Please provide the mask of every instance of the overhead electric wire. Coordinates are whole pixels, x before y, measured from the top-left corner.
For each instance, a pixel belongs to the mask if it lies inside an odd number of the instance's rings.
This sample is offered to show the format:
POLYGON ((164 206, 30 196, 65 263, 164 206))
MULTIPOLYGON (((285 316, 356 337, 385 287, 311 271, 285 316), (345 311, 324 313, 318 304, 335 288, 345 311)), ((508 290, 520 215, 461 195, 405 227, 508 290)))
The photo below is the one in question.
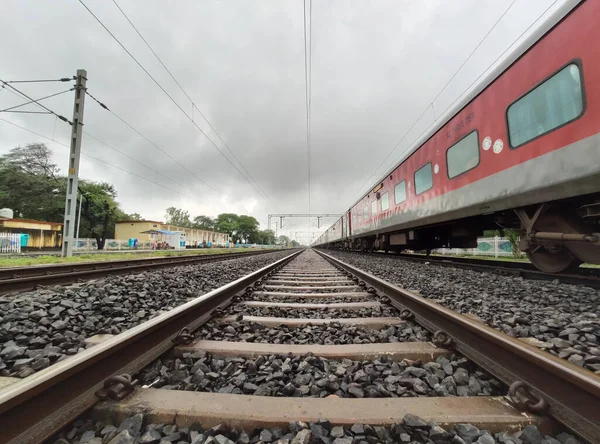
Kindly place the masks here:
POLYGON ((25 106, 29 104, 34 103, 53 97, 69 92, 73 91, 75 88, 71 88, 67 90, 66 90, 50 95, 34 100, 29 100, 31 101, 22 104, 13 106, 2 110, 0 110, 0 112, 7 112, 20 107, 25 106))
MULTIPOLYGON (((195 193, 184 185, 165 175, 136 159, 119 149, 96 137, 88 132, 84 130, 83 133, 117 152, 130 159, 153 172, 156 174, 161 176, 183 188, 185 190, 193 194, 195 193)), ((7 120, 6 122, 25 130, 52 141, 60 145, 67 146, 59 142, 55 141, 53 136, 51 139, 24 127, 19 126, 7 120)), ((9 90, 10 92, 18 97, 21 97, 16 93, 9 90)), ((86 92, 86 94, 93 98, 97 101, 92 95, 86 92)), ((86 153, 87 157, 96 158, 94 157, 86 153)), ((178 193, 185 197, 191 198, 179 192, 178 193)), ((100 159, 99 159, 100 161, 108 163, 100 159)), ((108 108, 104 106, 104 108, 108 110, 108 108)), ((130 174, 136 175, 134 172, 130 174)), ((121 168, 116 166, 115 166, 115 168, 121 168)), ((53 132, 54 134, 55 127, 53 132)), ((98 101, 98 103, 102 103, 98 101)), ((36 105, 40 105, 36 103, 36 105)))
POLYGON ((109 112, 124 124, 135 132, 156 148, 176 163, 186 171, 191 174, 204 185, 214 192, 218 191, 215 189, 197 175, 178 160, 172 156, 166 151, 129 123, 113 111, 107 109, 109 112))
POLYGON ((75 77, 63 77, 65 78, 55 79, 31 80, 18 80, 6 81, 6 83, 35 83, 56 82, 67 82, 73 80, 75 80, 75 77))
POLYGON ((311 162, 310 158, 311 142, 311 72, 312 28, 312 0, 310 0, 309 11, 309 34, 307 39, 306 0, 303 1, 304 31, 304 58, 306 109, 306 141, 307 163, 308 193, 308 201, 309 229, 310 227, 311 199, 311 162))
MULTIPOLYGON (((122 171, 159 186, 177 194, 179 194, 186 198, 190 198, 189 197, 178 191, 142 176, 125 169, 117 166, 113 164, 102 159, 96 157, 82 150, 83 155, 90 158, 108 165, 112 167, 122 171)), ((37 132, 28 128, 22 126, 8 120, 1 118, 0 117, 0 121, 2 121, 20 129, 24 130, 57 144, 66 148, 71 148, 65 144, 52 139, 37 132)))
POLYGON ((82 0, 78 0, 82 5, 122 48, 161 90, 193 124, 219 152, 257 192, 263 198, 273 205, 267 198, 262 195, 258 189, 222 151, 217 145, 178 103, 166 90, 149 72, 106 26, 88 7, 82 0))
POLYGON ((56 113, 47 107, 38 102, 40 100, 33 99, 26 94, 16 88, 8 83, 0 79, 0 82, 5 86, 16 92, 30 101, 29 103, 34 103, 36 104, 61 120, 73 125, 73 123, 63 116, 56 113))
MULTIPOLYGON (((208 125, 221 142, 227 149, 245 172, 256 185, 260 194, 274 207, 277 209, 277 207, 270 199, 267 194, 249 172, 224 140, 199 108, 196 106, 194 101, 159 56, 119 5, 116 0, 112 1, 135 31, 172 79, 190 102, 192 106, 192 114, 191 119, 195 124, 194 115, 193 117, 194 108, 199 112, 203 119, 208 125)), ((209 137, 203 133, 207 138, 209 137)))
MULTIPOLYGON (((192 115, 191 120, 195 122, 193 114, 194 108, 199 112, 203 119, 208 125, 221 142, 227 149, 245 172, 252 180, 256 185, 264 197, 271 205, 277 209, 276 205, 271 201, 267 194, 249 172, 224 140, 199 108, 196 106, 194 101, 166 65, 130 19, 117 2, 116 0, 112 1, 118 9, 158 61, 190 102, 192 106, 192 115)), ((209 137, 205 134, 207 138, 209 137)))
POLYGON ((98 138, 86 131, 83 131, 85 135, 90 137, 100 143, 128 158, 158 175, 161 176, 179 186, 186 191, 194 194, 194 191, 188 188, 184 185, 177 181, 163 174, 151 167, 138 160, 119 149, 98 138))
MULTIPOLYGON (((461 70, 500 22, 503 18, 516 2, 516 0, 513 0, 512 2, 499 17, 494 24, 476 46, 469 55, 458 68, 434 98, 430 103, 413 123, 378 166, 361 186, 358 190, 360 195, 365 186, 370 182, 372 178, 387 161, 412 130, 426 113, 436 100, 461 70)), ((467 90, 492 66, 496 63, 509 48, 513 46, 515 42, 521 38, 523 34, 535 24, 556 2, 556 0, 518 37, 509 46, 495 61, 486 68, 483 72, 467 89, 467 90)), ((440 115, 442 115, 462 97, 463 93, 446 108, 440 115)), ((430 124, 420 135, 424 134, 431 126, 430 124)))

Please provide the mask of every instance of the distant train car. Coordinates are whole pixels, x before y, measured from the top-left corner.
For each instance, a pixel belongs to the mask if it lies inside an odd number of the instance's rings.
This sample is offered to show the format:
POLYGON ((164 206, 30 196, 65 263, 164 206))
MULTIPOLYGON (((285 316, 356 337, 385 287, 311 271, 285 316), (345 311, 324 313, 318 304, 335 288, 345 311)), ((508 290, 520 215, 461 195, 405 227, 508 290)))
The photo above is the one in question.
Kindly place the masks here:
POLYGON ((399 251, 406 249, 429 250, 440 247, 476 247, 476 239, 486 229, 519 228, 522 232, 520 247, 539 269, 550 272, 560 272, 584 262, 600 263, 600 61, 599 53, 600 29, 596 21, 600 14, 600 1, 571 1, 564 2, 534 33, 503 60, 493 71, 471 88, 457 104, 440 118, 435 126, 413 145, 399 165, 395 166, 363 196, 317 241, 315 245, 363 250, 377 249, 399 251))

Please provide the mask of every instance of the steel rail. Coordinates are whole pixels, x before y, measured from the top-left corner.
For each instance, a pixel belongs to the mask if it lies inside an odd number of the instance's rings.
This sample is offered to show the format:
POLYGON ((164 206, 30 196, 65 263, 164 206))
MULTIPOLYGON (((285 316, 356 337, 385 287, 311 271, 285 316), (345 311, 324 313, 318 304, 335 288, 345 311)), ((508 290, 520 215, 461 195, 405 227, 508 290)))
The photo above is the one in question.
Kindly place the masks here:
POLYGON ((442 331, 452 340, 455 349, 510 386, 517 381, 522 381, 545 399, 549 405, 548 414, 585 439, 592 443, 600 442, 600 378, 592 373, 478 322, 472 320, 440 305, 390 283, 326 254, 321 251, 314 250, 333 264, 357 277, 389 298, 396 307, 410 310, 416 321, 433 332, 442 331))
POLYGON ((237 280, 212 291, 114 337, 5 388, 0 391, 0 442, 11 444, 32 444, 42 442, 95 404, 98 400, 95 393, 108 377, 125 373, 134 374, 166 352, 173 346, 172 340, 182 328, 196 329, 210 319, 212 311, 230 303, 232 298, 263 277, 286 264, 304 250, 298 250, 288 256, 237 280))
POLYGON ((522 277, 526 279, 537 280, 552 281, 557 280, 564 284, 579 285, 583 285, 596 289, 600 289, 600 270, 595 268, 590 268, 580 267, 577 272, 567 273, 548 273, 538 270, 531 263, 487 260, 483 259, 465 258, 458 258, 447 256, 431 256, 429 257, 411 254, 405 254, 395 255, 383 253, 367 253, 353 252, 357 254, 374 254, 379 257, 385 257, 396 260, 405 260, 422 263, 429 262, 432 264, 447 267, 452 267, 492 273, 507 276, 522 277))
POLYGON ((255 256, 282 250, 262 250, 254 252, 242 253, 207 254, 158 258, 146 258, 112 261, 103 261, 75 264, 62 264, 39 267, 20 267, 16 269, 0 269, 0 293, 32 290, 41 285, 52 285, 72 283, 80 279, 91 279, 103 276, 117 274, 123 274, 167 267, 188 265, 198 263, 206 263, 249 256, 255 256))

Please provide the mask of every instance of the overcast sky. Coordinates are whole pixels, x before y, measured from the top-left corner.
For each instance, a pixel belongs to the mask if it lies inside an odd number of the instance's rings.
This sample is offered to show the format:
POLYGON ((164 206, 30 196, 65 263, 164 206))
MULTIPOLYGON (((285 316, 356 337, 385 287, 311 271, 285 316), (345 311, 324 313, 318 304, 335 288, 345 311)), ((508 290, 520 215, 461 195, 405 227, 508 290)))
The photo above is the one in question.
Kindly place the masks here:
MULTIPOLYGON (((85 179, 114 183, 124 211, 160 220, 168 206, 182 207, 194 215, 228 212, 251 214, 266 228, 267 213, 308 213, 308 174, 306 136, 303 0, 176 0, 116 0, 195 103, 194 120, 245 176, 247 171, 273 204, 265 199, 240 174, 77 0, 3 0, 0 4, 0 78, 4 80, 45 79, 73 76, 79 67, 88 71, 88 91, 150 140, 146 140, 88 98, 85 105, 83 151, 99 160, 83 155, 79 174, 85 179), (199 109, 240 161, 242 167, 201 117, 199 109), (92 136, 128 155, 113 150, 92 136)), ((550 6, 552 11, 562 0, 431 0, 314 0, 312 7, 312 84, 311 212, 338 213, 345 211, 368 185, 378 179, 433 120, 432 107, 398 147, 386 165, 370 176, 509 6, 509 11, 434 103, 435 111, 447 108, 514 40, 550 6)), ((193 106, 111 0, 83 1, 175 100, 190 117, 193 106)), ((66 170, 70 126, 49 115, 0 113, 0 117, 48 137, 50 141, 0 121, 0 155, 19 145, 44 141, 53 149, 55 163, 66 170)), ((70 88, 71 83, 15 84, 22 91, 37 98, 70 88)), ((73 95, 69 93, 42 102, 49 108, 71 119, 73 95)), ((308 221, 285 219, 282 233, 309 236, 308 221)), ((0 110, 22 101, 3 90, 0 94, 0 110)))

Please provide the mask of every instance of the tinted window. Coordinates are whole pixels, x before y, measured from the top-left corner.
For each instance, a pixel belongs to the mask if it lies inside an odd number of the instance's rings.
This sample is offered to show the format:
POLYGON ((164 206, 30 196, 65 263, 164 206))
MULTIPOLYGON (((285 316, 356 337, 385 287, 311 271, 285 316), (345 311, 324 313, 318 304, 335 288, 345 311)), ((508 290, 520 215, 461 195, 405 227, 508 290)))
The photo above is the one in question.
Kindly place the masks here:
POLYGON ((377 213, 377 202, 376 200, 372 202, 371 207, 371 213, 374 217, 377 213))
POLYGON ((381 207, 382 211, 389 209, 389 198, 388 191, 381 196, 381 207))
POLYGON ((463 173, 476 167, 479 163, 479 144, 476 130, 465 137, 447 150, 447 157, 448 177, 453 178, 463 173))
POLYGON ((394 192, 395 204, 399 204, 405 201, 406 199, 406 182, 404 181, 400 181, 395 187, 394 192))
POLYGON ((414 176, 415 188, 415 193, 418 194, 422 193, 432 188, 433 185, 432 180, 432 170, 431 163, 428 163, 417 171, 414 176))
POLYGON ((583 112, 583 94, 580 70, 576 64, 571 64, 554 75, 531 91, 508 108, 507 117, 510 143, 512 147, 517 147, 527 142, 553 130, 577 118, 583 112))
POLYGON ((367 206, 365 206, 363 210, 363 219, 366 220, 369 218, 369 207, 367 206))

